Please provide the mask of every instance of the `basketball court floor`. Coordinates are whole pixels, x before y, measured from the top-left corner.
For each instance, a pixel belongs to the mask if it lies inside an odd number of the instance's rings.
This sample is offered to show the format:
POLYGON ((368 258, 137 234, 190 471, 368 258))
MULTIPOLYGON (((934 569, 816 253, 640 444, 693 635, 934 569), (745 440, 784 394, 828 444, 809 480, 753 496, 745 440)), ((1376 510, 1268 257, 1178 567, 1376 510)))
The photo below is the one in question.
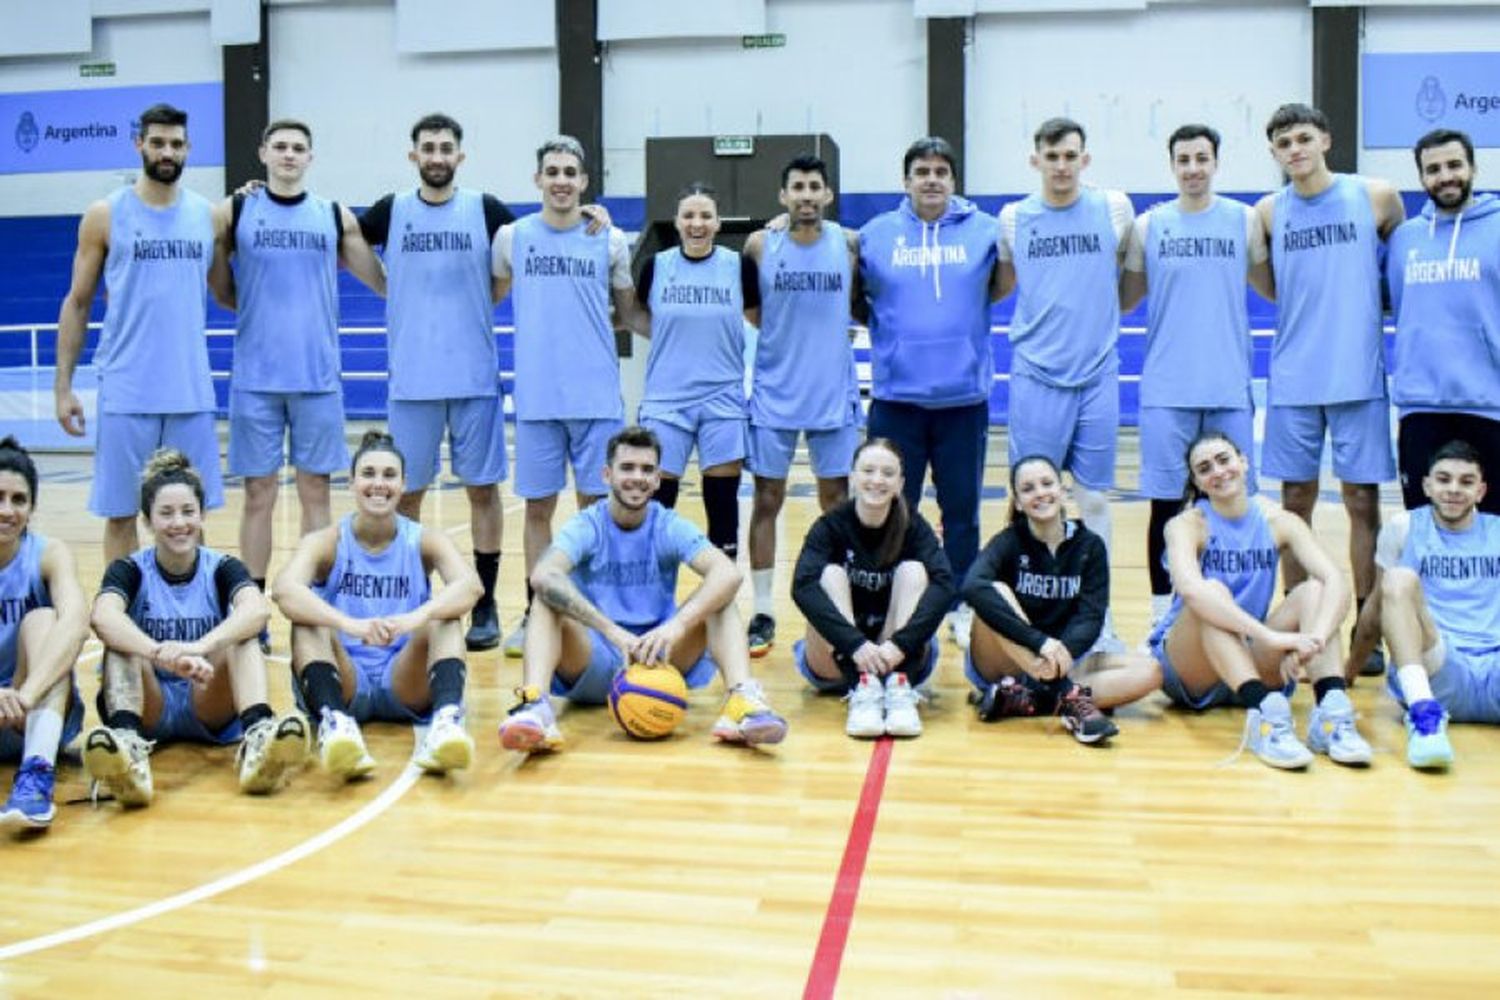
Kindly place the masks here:
MULTIPOLYGON (((77 764, 60 769, 58 819, 45 836, 0 844, 0 996, 891 997, 1205 996, 1497 996, 1500 986, 1500 729, 1457 725, 1452 773, 1420 774, 1405 766, 1400 716, 1376 683, 1362 679, 1353 695, 1377 758, 1365 771, 1317 760, 1306 773, 1275 772, 1237 749, 1244 714, 1225 710, 1198 715, 1170 709, 1159 695, 1117 713, 1121 734, 1105 748, 1079 746, 1051 719, 978 723, 967 703, 960 651, 946 641, 920 740, 857 742, 843 736, 843 704, 808 692, 791 667, 790 647, 802 624, 786 593, 797 543, 817 513, 809 480, 787 501, 778 553, 778 645, 754 667, 792 728, 785 744, 762 752, 713 744, 708 734, 723 694, 717 685, 694 695, 686 724, 662 743, 631 741, 597 708, 564 712, 565 752, 527 759, 500 751, 494 732, 521 671, 494 651, 470 656, 468 706, 479 753, 470 772, 425 778, 406 765, 414 740, 410 728, 374 723, 365 732, 380 767, 367 783, 340 785, 311 766, 272 798, 238 795, 231 748, 165 747, 153 756, 157 800, 145 811, 92 803, 77 764)), ((101 576, 100 523, 85 513, 89 459, 45 454, 36 529, 69 542, 90 592, 101 576)), ((1145 502, 1132 497, 1134 444, 1126 442, 1115 514, 1114 611, 1122 635, 1133 646, 1146 630, 1145 502)), ((521 611, 520 502, 508 497, 500 609, 507 628, 521 611)), ((463 492, 430 493, 425 514, 467 548, 463 492)), ((1345 519, 1330 483, 1316 517, 1319 538, 1345 566, 1345 519)), ((208 516, 208 544, 234 550, 240 497, 232 488, 229 506, 208 516)), ((274 619, 273 703, 287 709, 286 623, 274 619)), ((295 492, 287 488, 277 514, 278 568, 296 531, 295 492)), ((1003 525, 1003 468, 988 473, 985 537, 1003 525)), ((90 642, 78 672, 91 701, 100 648, 90 642)), ((693 473, 681 509, 702 521, 693 473)), ((1293 700, 1300 729, 1311 699, 1305 688, 1293 700)), ((346 492, 335 489, 336 514, 352 509, 346 492)))

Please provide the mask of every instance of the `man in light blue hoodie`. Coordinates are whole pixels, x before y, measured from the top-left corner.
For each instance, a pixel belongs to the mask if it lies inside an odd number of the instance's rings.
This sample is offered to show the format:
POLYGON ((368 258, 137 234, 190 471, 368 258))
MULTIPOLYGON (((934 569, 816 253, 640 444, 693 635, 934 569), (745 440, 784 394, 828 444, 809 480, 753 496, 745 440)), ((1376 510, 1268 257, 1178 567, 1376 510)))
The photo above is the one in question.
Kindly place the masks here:
MULTIPOLYGON (((951 146, 942 138, 926 137, 910 145, 902 161, 906 196, 898 208, 873 218, 859 233, 860 275, 872 346, 872 404, 868 418, 868 435, 893 440, 904 460, 906 502, 916 508, 930 463, 944 533, 944 546, 956 579, 962 579, 978 552, 980 496, 988 431, 988 403, 994 376, 989 307, 996 295, 996 220, 956 194, 956 156, 951 146)), ((955 622, 955 636, 967 641, 967 622, 955 622)))
MULTIPOLYGON (((1402 224, 1392 236, 1386 268, 1397 326, 1393 394, 1399 417, 1399 466, 1405 507, 1412 510, 1428 502, 1421 486, 1433 451, 1452 439, 1468 441, 1478 450, 1485 468, 1500 469, 1500 201, 1494 194, 1473 195, 1474 153, 1468 134, 1440 128, 1421 137, 1413 148, 1421 182, 1430 198, 1419 217, 1402 224)), ((1485 496, 1479 509, 1500 515, 1500 489, 1485 496)))

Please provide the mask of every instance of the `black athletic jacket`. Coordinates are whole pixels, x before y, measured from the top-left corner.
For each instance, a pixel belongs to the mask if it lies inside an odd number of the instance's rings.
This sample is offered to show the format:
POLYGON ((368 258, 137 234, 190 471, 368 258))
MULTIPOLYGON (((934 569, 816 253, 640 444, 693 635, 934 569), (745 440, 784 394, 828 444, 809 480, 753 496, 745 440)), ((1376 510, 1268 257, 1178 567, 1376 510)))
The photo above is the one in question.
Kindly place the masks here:
POLYGON ((1066 536, 1054 555, 1043 542, 1034 537, 1025 518, 1018 516, 1011 526, 994 536, 977 557, 964 583, 963 598, 991 629, 1037 653, 1048 638, 1058 638, 1076 660, 1091 648, 1101 632, 1109 596, 1109 572, 1107 552, 1102 539, 1078 521, 1067 522, 1066 536), (992 585, 996 582, 1005 583, 1015 594, 1026 617, 1022 619, 992 585))
POLYGON ((904 561, 918 561, 925 567, 929 583, 908 623, 891 636, 891 640, 914 663, 937 630, 953 597, 954 584, 950 566, 933 530, 919 514, 912 513, 899 556, 894 562, 882 565, 874 560, 881 533, 859 524, 853 500, 847 500, 822 515, 808 531, 794 571, 792 597, 812 628, 827 640, 845 662, 864 642, 876 640, 886 617, 896 565, 904 561), (821 573, 830 564, 842 566, 849 575, 856 622, 851 623, 839 612, 820 584, 821 573))

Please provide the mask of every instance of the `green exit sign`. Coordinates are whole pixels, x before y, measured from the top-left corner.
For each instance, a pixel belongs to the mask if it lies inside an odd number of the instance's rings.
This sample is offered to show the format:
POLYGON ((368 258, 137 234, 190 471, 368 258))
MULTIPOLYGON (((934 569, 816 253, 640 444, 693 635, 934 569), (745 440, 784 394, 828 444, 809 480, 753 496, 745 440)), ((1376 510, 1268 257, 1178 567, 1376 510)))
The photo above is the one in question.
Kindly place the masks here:
POLYGON ((713 140, 713 152, 715 156, 727 157, 734 156, 752 156, 754 152, 754 140, 752 136, 744 135, 736 135, 732 136, 716 136, 713 140))
POLYGON ((112 77, 116 76, 116 64, 112 62, 94 62, 80 64, 79 69, 81 78, 112 77))
POLYGON ((742 45, 744 49, 782 48, 786 46, 786 37, 784 33, 774 33, 772 34, 748 35, 742 36, 742 45))

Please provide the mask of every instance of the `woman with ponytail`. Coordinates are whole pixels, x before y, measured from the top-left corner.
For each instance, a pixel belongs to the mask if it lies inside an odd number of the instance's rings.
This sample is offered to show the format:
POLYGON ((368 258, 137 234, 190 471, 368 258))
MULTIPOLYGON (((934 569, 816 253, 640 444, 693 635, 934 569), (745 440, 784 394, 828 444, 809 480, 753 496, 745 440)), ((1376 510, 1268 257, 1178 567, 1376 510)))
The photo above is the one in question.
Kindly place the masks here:
POLYGON ((88 609, 71 554, 61 541, 42 536, 29 528, 37 498, 38 474, 31 456, 12 436, 0 440, 0 761, 18 763, 12 792, 0 812, 0 826, 20 830, 41 830, 49 826, 54 816, 53 794, 57 751, 81 731, 84 710, 74 683, 73 668, 87 632, 88 609))
POLYGON ((377 765, 367 751, 359 725, 372 719, 429 724, 414 763, 433 774, 467 768, 475 745, 466 730, 463 700, 466 672, 462 618, 482 595, 481 580, 444 531, 428 529, 397 512, 405 488, 405 459, 388 433, 367 430, 353 457, 350 480, 356 511, 334 524, 305 536, 274 584, 275 601, 292 624, 292 664, 298 703, 318 724, 318 751, 323 770, 347 780, 369 775, 377 765), (444 582, 435 593, 428 580, 434 569, 444 582))
POLYGON ((1136 700, 1161 686, 1159 669, 1149 657, 1112 653, 1099 647, 1109 599, 1109 559, 1103 540, 1080 521, 1065 517, 1063 484, 1057 466, 1045 456, 1029 455, 1011 465, 1009 525, 989 541, 969 571, 962 597, 976 611, 965 673, 978 691, 979 716, 983 721, 1055 712, 1078 742, 1094 745, 1118 733, 1116 725, 1100 710, 1136 700))
POLYGON ((935 533, 921 515, 909 509, 902 494, 904 482, 902 459, 895 445, 885 438, 871 438, 855 451, 851 477, 852 497, 823 514, 809 530, 795 567, 792 597, 808 621, 807 637, 793 646, 796 665, 808 682, 820 692, 846 694, 849 705, 845 731, 852 737, 919 736, 922 731, 917 687, 931 675, 938 653, 934 636, 954 595, 951 570, 935 533))
POLYGON ((307 745, 307 722, 295 713, 277 719, 268 704, 266 670, 258 638, 270 615, 267 601, 240 560, 203 545, 204 483, 183 452, 161 448, 147 461, 140 488, 140 510, 154 537, 154 543, 108 565, 91 620, 105 647, 98 711, 104 724, 91 729, 85 741, 84 762, 92 778, 124 806, 145 806, 154 796, 149 754, 155 744, 183 740, 212 744, 240 743, 237 770, 242 792, 268 794, 304 761, 307 745))

